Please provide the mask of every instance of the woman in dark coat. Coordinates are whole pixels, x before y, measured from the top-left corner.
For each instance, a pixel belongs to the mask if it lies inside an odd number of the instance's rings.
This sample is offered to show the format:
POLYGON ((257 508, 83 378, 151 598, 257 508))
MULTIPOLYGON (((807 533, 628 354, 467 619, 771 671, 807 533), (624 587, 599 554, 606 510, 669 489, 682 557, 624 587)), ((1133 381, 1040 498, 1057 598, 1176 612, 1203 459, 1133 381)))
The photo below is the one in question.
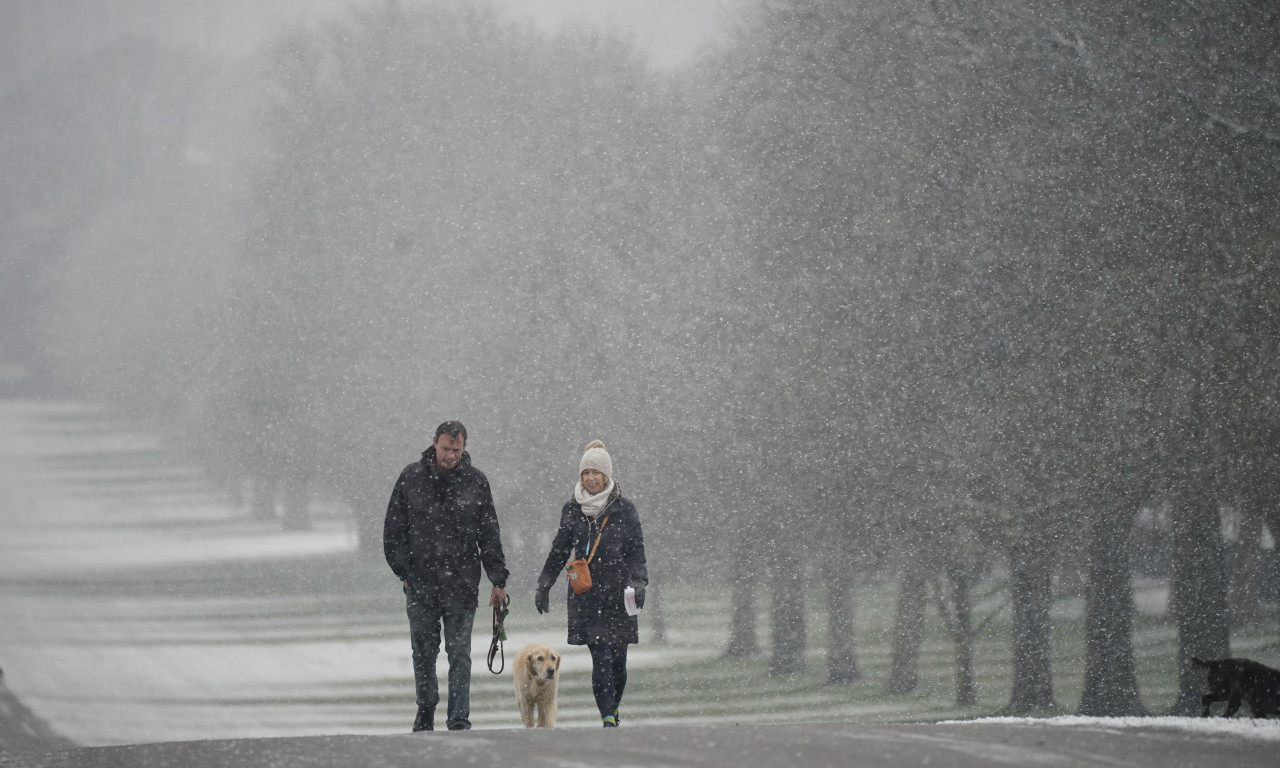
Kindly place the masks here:
POLYGON ((627 680, 627 646, 638 642, 638 619, 627 611, 624 598, 627 587, 634 588, 636 609, 643 607, 648 578, 641 524, 634 504, 623 496, 613 478, 612 462, 603 442, 596 440, 588 445, 580 462, 579 478, 570 501, 562 508, 559 527, 539 579, 534 603, 541 614, 549 611, 549 590, 570 559, 590 559, 589 568, 592 587, 579 595, 568 589, 568 644, 588 646, 592 659, 592 690, 605 727, 615 727, 618 722, 618 708, 627 680))

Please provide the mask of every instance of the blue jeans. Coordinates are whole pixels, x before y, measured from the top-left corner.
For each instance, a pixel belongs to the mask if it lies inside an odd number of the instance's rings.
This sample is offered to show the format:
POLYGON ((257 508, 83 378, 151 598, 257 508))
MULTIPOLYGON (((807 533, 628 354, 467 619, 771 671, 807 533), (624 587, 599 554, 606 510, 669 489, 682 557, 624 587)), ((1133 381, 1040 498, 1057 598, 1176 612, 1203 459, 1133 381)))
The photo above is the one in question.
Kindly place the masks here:
POLYGON ((450 729, 469 728, 471 662, 470 649, 475 607, 447 612, 437 606, 425 604, 413 597, 411 589, 407 601, 416 689, 416 701, 419 708, 434 708, 440 700, 436 667, 442 636, 441 627, 449 667, 448 678, 448 709, 447 724, 450 729))

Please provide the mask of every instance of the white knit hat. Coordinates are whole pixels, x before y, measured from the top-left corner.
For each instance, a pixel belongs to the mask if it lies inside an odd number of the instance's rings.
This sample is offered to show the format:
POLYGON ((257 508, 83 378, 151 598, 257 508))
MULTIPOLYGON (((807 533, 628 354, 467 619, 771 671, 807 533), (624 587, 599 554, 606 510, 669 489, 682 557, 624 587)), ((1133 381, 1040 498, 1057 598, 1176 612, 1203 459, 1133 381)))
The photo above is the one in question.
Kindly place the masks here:
POLYGON ((579 474, 588 469, 594 469, 603 473, 607 478, 612 479, 613 474, 611 458, 604 443, 599 440, 594 440, 587 445, 580 462, 579 474))

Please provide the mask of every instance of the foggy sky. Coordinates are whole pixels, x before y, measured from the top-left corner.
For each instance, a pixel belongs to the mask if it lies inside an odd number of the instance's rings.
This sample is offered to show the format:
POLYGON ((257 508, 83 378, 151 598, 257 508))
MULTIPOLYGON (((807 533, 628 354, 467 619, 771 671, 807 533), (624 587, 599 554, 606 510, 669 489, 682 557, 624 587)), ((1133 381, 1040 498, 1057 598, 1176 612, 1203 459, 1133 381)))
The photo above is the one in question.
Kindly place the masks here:
MULTIPOLYGON (((2 0, 0 14, 0 88, 9 88, 51 61, 84 55, 112 42, 130 37, 157 38, 169 44, 220 55, 241 56, 251 54, 289 25, 321 21, 349 7, 376 0, 222 0, 217 3, 183 0, 2 0)), ((538 28, 551 31, 579 24, 622 30, 649 47, 655 66, 670 67, 688 63, 701 48, 720 39, 740 0, 710 0, 694 3, 678 0, 490 0, 503 14, 513 19, 527 16, 538 28)), ((407 5, 431 0, 406 0, 407 5)))

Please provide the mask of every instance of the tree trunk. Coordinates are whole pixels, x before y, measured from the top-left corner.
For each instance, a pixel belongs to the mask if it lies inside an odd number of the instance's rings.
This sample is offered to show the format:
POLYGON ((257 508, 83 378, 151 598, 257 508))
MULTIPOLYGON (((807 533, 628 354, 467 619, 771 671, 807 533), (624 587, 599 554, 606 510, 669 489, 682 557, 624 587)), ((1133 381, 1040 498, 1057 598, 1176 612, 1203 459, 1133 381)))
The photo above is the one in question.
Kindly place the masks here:
MULTIPOLYGON (((1259 487, 1259 497, 1270 500, 1259 511, 1276 547, 1280 550, 1280 504, 1276 500, 1280 495, 1280 484, 1274 476, 1267 476, 1264 482, 1259 487)), ((1277 614, 1277 633, 1280 634, 1280 614, 1277 614)))
POLYGON ((380 477, 379 482, 361 486, 354 484, 344 490, 343 496, 352 512, 359 550, 363 553, 373 556, 381 557, 383 553, 383 530, 387 500, 385 497, 390 495, 390 489, 384 488, 380 477), (361 494, 358 490, 365 490, 367 494, 361 494))
POLYGON ((381 557, 383 553, 383 528, 385 517, 383 512, 371 512, 362 508, 355 502, 348 499, 348 503, 353 512, 353 518, 357 539, 357 545, 360 552, 366 555, 381 557))
POLYGON ((961 706, 970 706, 977 704, 977 694, 973 668, 973 645, 974 635, 972 627, 972 576, 963 564, 952 562, 948 567, 952 615, 950 620, 955 656, 955 675, 956 703, 961 706))
POLYGON ((308 488, 306 482, 290 474, 281 484, 283 491, 281 502, 281 523, 284 529, 294 531, 311 529, 308 488))
POLYGON ((786 675, 802 673, 806 669, 805 654, 807 639, 805 620, 804 563, 781 541, 776 541, 775 546, 778 556, 771 569, 773 592, 771 619, 772 657, 770 673, 776 675, 786 675))
POLYGON ((856 660, 854 633, 853 579, 842 552, 833 547, 828 550, 824 559, 824 575, 823 582, 826 586, 828 622, 828 644, 826 666, 828 682, 839 684, 855 682, 859 677, 856 660))
POLYGON ((1262 516, 1255 503, 1251 500, 1243 503, 1240 510, 1240 528, 1232 561, 1230 593, 1230 619, 1233 627, 1255 622, 1261 614, 1261 564, 1262 556, 1261 541, 1263 529, 1262 516))
POLYGON ((890 673, 886 689, 889 693, 907 693, 915 690, 918 683, 917 669, 925 615, 927 582, 925 569, 915 562, 908 562, 901 579, 890 673))
POLYGON ((277 480, 275 474, 263 469, 252 477, 250 511, 250 515, 255 520, 262 521, 275 520, 276 514, 277 480))
POLYGON ((1052 550, 1038 541, 1023 540, 1015 546, 1011 559, 1011 584, 1013 659, 1012 689, 1009 710, 1017 714, 1032 714, 1056 710, 1052 677, 1051 654, 1052 550))
POLYGON ((735 537, 730 586, 730 618, 729 637, 724 656, 735 658, 755 657, 760 651, 757 639, 757 619, 755 596, 759 583, 758 574, 759 566, 749 544, 750 533, 746 532, 735 537))
POLYGON ((1192 665, 1191 658, 1218 659, 1229 655, 1228 591, 1220 517, 1216 502, 1202 484, 1187 490, 1175 509, 1173 522, 1174 552, 1172 597, 1175 609, 1179 643, 1179 692, 1171 714, 1184 715, 1198 714, 1205 683, 1204 671, 1192 665))
MULTIPOLYGON (((661 588, 655 589, 651 583, 646 592, 645 612, 649 614, 647 623, 649 628, 650 641, 655 644, 665 644, 667 640, 667 624, 665 612, 665 602, 661 588)), ((652 580, 653 571, 649 570, 649 575, 652 580)))
POLYGON ((1104 508, 1093 521, 1089 542, 1089 575, 1086 592, 1084 684, 1079 714, 1093 716, 1131 716, 1148 714, 1140 698, 1132 643, 1134 608, 1129 542, 1136 509, 1109 510, 1104 508))

